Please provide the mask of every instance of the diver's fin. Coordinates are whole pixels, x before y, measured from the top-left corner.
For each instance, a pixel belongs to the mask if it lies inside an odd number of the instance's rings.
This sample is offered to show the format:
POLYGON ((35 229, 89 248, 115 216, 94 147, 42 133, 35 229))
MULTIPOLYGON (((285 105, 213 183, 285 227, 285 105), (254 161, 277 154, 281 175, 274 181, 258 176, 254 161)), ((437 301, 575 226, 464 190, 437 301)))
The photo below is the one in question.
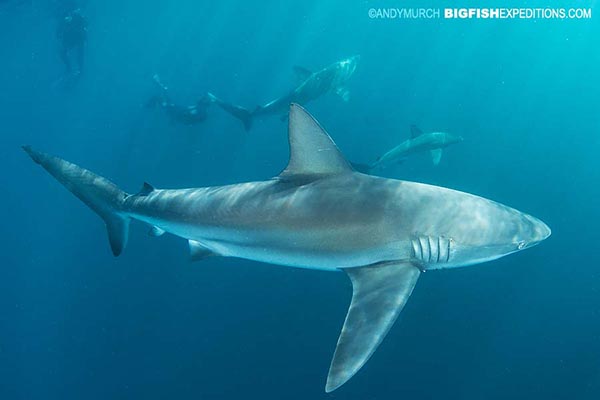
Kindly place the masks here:
POLYGON ((353 296, 344 325, 342 329, 328 375, 326 387, 326 392, 331 392, 345 383, 365 364, 386 335, 407 301, 420 275, 420 270, 413 264, 409 262, 393 262, 364 267, 350 268, 344 270, 350 277, 353 287, 353 296))
POLYGON ((410 125, 411 140, 423 134, 423 132, 417 126, 413 124, 414 125, 410 125))
POLYGON ((194 240, 190 240, 188 241, 190 252, 190 257, 191 261, 198 261, 208 257, 216 255, 215 253, 208 249, 199 242, 194 240))
POLYGON ((347 87, 341 86, 343 87, 338 87, 335 91, 335 92, 344 102, 348 102, 350 99, 350 91, 347 87))
POLYGON ((312 75, 311 71, 303 67, 299 66, 294 66, 293 69, 297 82, 300 83, 306 80, 312 75))
POLYGON ((316 177, 325 175, 338 174, 352 171, 351 167, 328 134, 306 110, 296 103, 292 103, 290 107, 288 129, 290 152, 289 162, 285 170, 279 176, 283 178, 291 178, 295 176, 307 177, 312 176, 316 177))
POLYGON ((354 170, 361 173, 368 174, 371 172, 372 168, 372 166, 368 164, 365 164, 350 162, 351 165, 354 170))
POLYGON ((210 103, 217 103, 221 100, 220 99, 210 92, 207 92, 206 95, 210 103))
POLYGON ((128 237, 130 218, 123 209, 123 202, 128 195, 109 180, 79 166, 54 156, 34 150, 29 146, 22 146, 34 162, 41 165, 45 169, 63 185, 84 203, 100 216, 105 222, 112 251, 115 256, 120 255, 126 245, 128 237))
POLYGON ((435 166, 439 165, 440 161, 442 157, 443 151, 442 149, 434 149, 430 151, 432 159, 432 161, 435 166))
POLYGON ((139 196, 146 196, 155 190, 155 189, 153 186, 146 182, 144 182, 142 187, 138 193, 136 194, 139 196))
POLYGON ((158 237, 163 235, 165 232, 166 231, 157 226, 152 226, 149 232, 149 235, 154 237, 158 237))

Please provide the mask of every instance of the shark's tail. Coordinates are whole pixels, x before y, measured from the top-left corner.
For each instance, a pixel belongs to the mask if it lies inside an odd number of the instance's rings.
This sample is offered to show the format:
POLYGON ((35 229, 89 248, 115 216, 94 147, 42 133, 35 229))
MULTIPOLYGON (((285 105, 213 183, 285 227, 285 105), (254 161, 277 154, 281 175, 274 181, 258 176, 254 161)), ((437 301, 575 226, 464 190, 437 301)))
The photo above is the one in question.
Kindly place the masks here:
POLYGON ((45 169, 70 191, 101 217, 106 224, 110 245, 114 255, 118 256, 126 246, 130 222, 130 218, 124 210, 124 201, 128 194, 117 187, 114 183, 83 168, 62 159, 34 150, 29 146, 22 147, 34 161, 45 169))
POLYGON ((207 95, 211 102, 216 104, 220 107, 225 111, 237 118, 242 122, 246 131, 250 130, 252 126, 252 113, 247 109, 243 107, 230 103, 226 102, 209 92, 207 95))
POLYGON ((351 162, 351 165, 355 171, 366 174, 370 174, 372 172, 373 168, 373 166, 368 164, 364 164, 351 162))

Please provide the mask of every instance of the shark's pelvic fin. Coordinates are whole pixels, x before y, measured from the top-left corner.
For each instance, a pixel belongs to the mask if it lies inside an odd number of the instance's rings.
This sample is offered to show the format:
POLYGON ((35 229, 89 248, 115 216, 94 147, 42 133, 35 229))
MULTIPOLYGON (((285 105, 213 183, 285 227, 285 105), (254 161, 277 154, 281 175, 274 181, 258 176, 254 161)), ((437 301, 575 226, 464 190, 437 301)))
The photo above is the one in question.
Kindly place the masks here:
POLYGON ((199 261, 206 258, 206 257, 218 255, 213 252, 205 247, 199 242, 194 240, 190 240, 188 241, 190 252, 190 261, 199 261))
POLYGON ((410 296, 420 274, 420 270, 413 264, 409 262, 395 262, 370 266, 344 269, 352 281, 353 289, 353 296, 331 365, 327 380, 326 391, 330 392, 338 388, 350 379, 368 360, 386 335, 410 296))
POLYGON ((293 69, 296 79, 297 82, 300 83, 305 81, 312 75, 312 71, 311 71, 306 68, 299 66, 294 66, 293 69))
POLYGON ((281 178, 288 179, 295 177, 313 177, 351 172, 353 168, 346 160, 328 134, 310 114, 298 104, 293 103, 290 107, 288 128, 289 132, 290 157, 288 165, 280 175, 281 178))
POLYGON ((413 124, 414 125, 410 125, 410 129, 411 139, 413 139, 423 134, 423 133, 420 128, 413 124))
POLYGON ((130 218, 123 210, 123 202, 128 195, 109 180, 79 166, 54 156, 34 150, 29 146, 23 146, 23 148, 31 158, 45 169, 70 191, 101 217, 105 222, 112 251, 115 256, 120 255, 126 245, 128 237, 130 218))
POLYGON ((149 235, 154 237, 158 237, 163 235, 164 233, 165 235, 165 230, 157 226, 152 226, 149 232, 149 235))
POLYGON ((440 162, 442 157, 443 151, 442 149, 434 149, 430 151, 432 159, 432 161, 435 166, 439 165, 440 162))

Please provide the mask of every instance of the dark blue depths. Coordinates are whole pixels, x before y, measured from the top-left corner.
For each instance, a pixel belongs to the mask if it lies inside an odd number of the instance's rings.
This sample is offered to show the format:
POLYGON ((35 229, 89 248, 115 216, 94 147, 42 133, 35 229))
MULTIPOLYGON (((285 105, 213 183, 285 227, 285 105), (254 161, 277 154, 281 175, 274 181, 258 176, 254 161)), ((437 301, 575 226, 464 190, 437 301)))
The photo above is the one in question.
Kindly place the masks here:
MULTIPOLYGON (((597 19, 518 21, 371 20, 368 8, 398 6, 398 2, 246 1, 88 1, 81 4, 89 25, 83 72, 76 82, 66 83, 56 35, 59 1, 0 1, 0 173, 2 260, 0 268, 0 398, 5 399, 381 399, 400 398, 423 399, 597 399, 600 395, 600 276, 598 261, 600 113, 600 30, 597 19), (207 91, 250 108, 282 94, 294 84, 293 65, 316 69, 353 54, 361 54, 360 65, 348 85, 352 95, 347 103, 331 93, 307 105, 352 161, 368 162, 409 136, 409 125, 461 134, 466 141, 447 149, 438 168, 424 155, 383 171, 385 176, 446 186, 488 197, 537 216, 552 226, 553 237, 533 249, 478 267, 425 273, 402 315, 371 361, 345 386, 329 395, 323 392, 326 374, 350 297, 351 285, 343 274, 283 268, 235 259, 215 259, 190 265, 185 242, 175 237, 150 238, 141 223, 133 227, 128 248, 120 258, 112 258, 101 221, 29 160, 18 146, 26 143, 86 166, 133 192, 146 180, 158 187, 191 187, 267 179, 283 169, 288 155, 285 123, 275 116, 257 119, 248 134, 237 120, 212 107, 203 124, 181 126, 144 104, 157 91, 151 77, 158 73, 176 102, 192 105, 207 91)), ((430 1, 433 8, 449 3, 430 1)))

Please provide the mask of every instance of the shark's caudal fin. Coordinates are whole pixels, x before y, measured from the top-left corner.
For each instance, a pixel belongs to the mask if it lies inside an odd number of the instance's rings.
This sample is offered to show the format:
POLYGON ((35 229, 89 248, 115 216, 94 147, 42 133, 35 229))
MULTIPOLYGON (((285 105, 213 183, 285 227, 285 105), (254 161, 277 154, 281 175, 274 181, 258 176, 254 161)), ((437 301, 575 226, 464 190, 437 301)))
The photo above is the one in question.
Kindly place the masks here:
POLYGON ((22 147, 34 161, 45 169, 70 191, 101 217, 105 222, 112 251, 115 256, 120 255, 127 243, 130 219, 128 215, 123 211, 123 203, 128 194, 118 188, 114 183, 85 169, 62 159, 34 150, 29 146, 22 147))
POLYGON ((206 93, 211 102, 215 103, 225 111, 230 114, 239 119, 242 123, 246 131, 250 131, 252 124, 252 113, 247 109, 243 107, 226 102, 211 93, 206 93))

